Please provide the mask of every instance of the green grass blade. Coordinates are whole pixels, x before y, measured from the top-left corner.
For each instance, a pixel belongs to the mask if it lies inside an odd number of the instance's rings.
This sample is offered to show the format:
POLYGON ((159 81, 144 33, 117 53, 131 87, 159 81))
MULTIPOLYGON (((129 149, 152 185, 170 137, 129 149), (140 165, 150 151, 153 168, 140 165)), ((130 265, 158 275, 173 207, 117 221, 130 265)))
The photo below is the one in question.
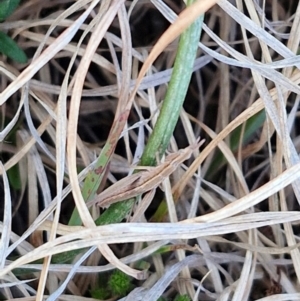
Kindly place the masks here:
MULTIPOLYGON (((178 121, 181 108, 185 99, 193 70, 193 66, 197 50, 202 27, 203 17, 201 15, 181 36, 172 75, 166 96, 157 122, 141 159, 141 165, 148 166, 152 166, 156 164, 156 159, 157 149, 161 155, 163 155, 169 143, 175 127, 178 121)), ((98 187, 101 182, 103 175, 103 170, 106 166, 111 154, 114 150, 113 144, 107 141, 99 157, 96 168, 90 172, 84 183, 84 186, 82 191, 83 197, 86 201, 92 199, 96 193, 98 187)), ((111 205, 95 222, 98 225, 121 222, 129 213, 134 203, 135 199, 131 199, 111 205)), ((74 211, 68 225, 80 225, 81 221, 77 210, 74 211)), ((117 136, 118 130, 118 125, 116 129, 112 129, 113 134, 109 136, 117 136)), ((188 4, 195 2, 190 0, 188 4)), ((120 121, 119 127, 123 124, 120 121)))
POLYGON ((158 151, 160 157, 163 155, 169 143, 179 118, 179 115, 186 96, 192 73, 192 70, 195 59, 203 21, 203 16, 202 16, 192 24, 181 36, 172 75, 166 95, 157 121, 141 159, 141 165, 148 166, 152 166, 156 164, 156 156, 158 151))
MULTIPOLYGON (((242 132, 243 128, 243 124, 238 127, 231 133, 230 138, 230 147, 233 152, 237 151, 239 146, 240 139, 243 134, 242 141, 243 144, 247 142, 256 132, 264 123, 266 118, 264 109, 258 113, 248 119, 246 122, 244 131, 242 132)), ((206 177, 210 181, 212 176, 223 166, 225 165, 227 161, 223 154, 222 154, 220 150, 217 150, 211 165, 208 170, 206 177)))
POLYGON ((2 0, 0 3, 0 22, 4 20, 13 13, 13 12, 19 4, 20 0, 2 0))
POLYGON ((2 53, 13 60, 20 63, 26 63, 27 61, 27 57, 23 50, 19 47, 15 41, 14 41, 8 36, 4 33, 0 31, 0 52, 2 53))

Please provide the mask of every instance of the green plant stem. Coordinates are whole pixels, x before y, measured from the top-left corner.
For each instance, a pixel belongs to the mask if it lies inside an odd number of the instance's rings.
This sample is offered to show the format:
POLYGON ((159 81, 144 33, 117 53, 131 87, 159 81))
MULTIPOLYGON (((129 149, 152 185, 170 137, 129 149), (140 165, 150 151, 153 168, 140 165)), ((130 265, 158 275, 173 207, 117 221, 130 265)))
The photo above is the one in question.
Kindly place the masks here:
MULTIPOLYGON (((160 158, 163 154, 168 146, 176 125, 178 121, 181 109, 186 96, 192 73, 192 70, 195 59, 203 21, 203 16, 201 16, 181 35, 172 75, 164 101, 157 121, 141 158, 141 166, 152 166, 156 164, 156 156, 158 152, 160 158)), ((189 0, 190 4, 193 2, 189 0)))
MULTIPOLYGON (((160 157, 163 155, 169 143, 175 127, 178 121, 181 108, 185 99, 192 73, 202 27, 203 16, 201 16, 181 35, 174 65, 173 71, 165 99, 163 102, 159 117, 142 156, 140 165, 145 166, 154 166, 156 162, 157 151, 160 157)), ((114 204, 107 209, 95 222, 98 225, 121 222, 130 212, 134 203, 135 199, 130 199, 114 204)), ((94 171, 90 173, 84 184, 83 192, 83 196, 85 200, 91 199, 95 192, 95 187, 98 187, 102 177, 97 176, 102 173, 110 154, 113 150, 111 144, 108 143, 104 146, 109 149, 102 151, 100 156, 105 155, 103 162, 99 160, 97 167, 94 171)), ((68 225, 79 225, 81 222, 78 212, 75 210, 68 225)), ((193 4, 194 0, 189 0, 187 5, 193 4)), ((114 124, 119 127, 121 122, 114 124)))

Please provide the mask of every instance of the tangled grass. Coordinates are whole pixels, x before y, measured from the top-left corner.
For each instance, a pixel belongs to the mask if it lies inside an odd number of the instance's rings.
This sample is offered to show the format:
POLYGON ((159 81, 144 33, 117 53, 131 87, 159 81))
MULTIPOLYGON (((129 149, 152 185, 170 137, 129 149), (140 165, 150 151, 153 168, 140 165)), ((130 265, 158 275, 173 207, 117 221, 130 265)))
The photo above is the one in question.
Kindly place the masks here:
MULTIPOLYGON (((298 55, 299 39, 299 8, 296 1, 217 1, 202 0, 187 8, 182 1, 124 1, 116 0, 40 1, 24 1, 6 21, 0 24, 0 29, 14 38, 30 58, 28 64, 17 64, 3 56, 0 63, 1 81, 1 161, 2 187, 0 260, 1 296, 2 300, 88 300, 103 299, 142 300, 234 300, 299 300, 300 260, 298 228, 300 192, 300 177, 298 123, 300 67, 298 55), (107 209, 95 205, 89 208, 84 203, 110 185, 131 174, 137 165, 158 117, 168 87, 177 50, 178 36, 204 12, 205 16, 193 74, 185 101, 167 153, 174 153, 188 145, 194 145, 199 137, 206 140, 199 150, 195 149, 190 159, 176 167, 171 175, 157 174, 157 190, 148 194, 147 184, 139 201, 115 203, 107 209), (100 153, 105 157, 105 164, 96 160, 100 153), (128 278, 122 273, 112 273, 116 268, 132 276, 128 278)), ((116 194, 122 193, 124 179, 116 189, 116 194)), ((149 168, 140 174, 148 176, 153 169, 149 168)), ((129 182, 125 189, 133 189, 129 182)))

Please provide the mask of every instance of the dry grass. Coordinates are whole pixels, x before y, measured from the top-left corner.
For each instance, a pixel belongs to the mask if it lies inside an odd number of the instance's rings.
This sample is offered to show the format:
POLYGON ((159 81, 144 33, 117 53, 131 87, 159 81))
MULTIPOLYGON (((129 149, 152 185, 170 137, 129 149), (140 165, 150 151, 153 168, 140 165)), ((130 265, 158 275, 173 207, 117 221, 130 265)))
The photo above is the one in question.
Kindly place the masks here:
POLYGON ((300 193, 298 118, 300 66, 297 54, 299 42, 299 10, 293 1, 267 1, 263 8, 254 1, 236 1, 236 7, 225 0, 220 0, 215 7, 213 1, 201 0, 197 7, 182 14, 180 19, 166 32, 168 26, 185 7, 181 1, 102 1, 81 0, 75 1, 46 1, 30 0, 23 3, 10 19, 0 25, 0 30, 8 30, 32 59, 25 67, 4 59, 0 62, 1 82, 1 173, 3 177, 3 192, 0 255, 1 297, 7 299, 36 300, 91 300, 90 291, 99 286, 115 267, 103 259, 97 247, 109 258, 109 244, 116 256, 133 271, 138 268, 137 261, 146 264, 149 269, 146 280, 133 280, 135 288, 126 300, 156 301, 162 295, 172 300, 176 294, 188 294, 194 300, 299 300, 300 260, 298 228, 300 193), (200 136, 206 139, 205 146, 162 183, 168 209, 163 221, 156 222, 154 214, 164 195, 159 191, 152 201, 146 198, 135 207, 126 222, 96 227, 93 221, 103 212, 96 206, 89 212, 81 195, 82 182, 107 139, 115 115, 133 104, 131 114, 110 164, 108 183, 114 182, 132 171, 132 166, 137 163, 157 116, 160 102, 164 97, 176 51, 176 36, 198 15, 202 6, 206 10, 213 6, 207 13, 194 74, 181 117, 170 145, 171 153, 195 141, 200 136), (235 129, 264 108, 268 116, 262 126, 258 125, 247 140, 243 140, 244 125, 235 150, 229 145, 235 129), (90 249, 72 263, 51 263, 51 255, 85 247, 90 249), (85 226, 67 226, 75 200, 85 226), (218 154, 219 148, 227 160, 223 166, 213 166, 218 154), (20 266, 26 269, 34 269, 20 275, 13 272, 20 266), (19 169, 19 180, 11 171, 16 164, 19 169), (43 263, 28 264, 37 259, 44 259, 43 263), (165 36, 156 43, 163 31, 165 36))

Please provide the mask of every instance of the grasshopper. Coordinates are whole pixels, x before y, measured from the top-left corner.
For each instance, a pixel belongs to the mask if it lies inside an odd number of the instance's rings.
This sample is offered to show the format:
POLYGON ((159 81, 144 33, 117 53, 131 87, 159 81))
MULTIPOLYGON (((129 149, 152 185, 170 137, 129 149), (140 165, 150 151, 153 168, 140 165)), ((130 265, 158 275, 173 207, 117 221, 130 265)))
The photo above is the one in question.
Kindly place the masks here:
POLYGON ((193 151, 197 148, 201 146, 204 141, 200 141, 183 149, 171 154, 167 156, 163 163, 155 167, 151 167, 150 169, 136 173, 122 179, 106 189, 94 198, 94 199, 87 203, 87 206, 90 206, 96 203, 98 205, 102 207, 107 207, 117 202, 135 197, 153 189, 157 188, 163 181, 167 177, 174 172, 181 163, 190 158, 193 151))

